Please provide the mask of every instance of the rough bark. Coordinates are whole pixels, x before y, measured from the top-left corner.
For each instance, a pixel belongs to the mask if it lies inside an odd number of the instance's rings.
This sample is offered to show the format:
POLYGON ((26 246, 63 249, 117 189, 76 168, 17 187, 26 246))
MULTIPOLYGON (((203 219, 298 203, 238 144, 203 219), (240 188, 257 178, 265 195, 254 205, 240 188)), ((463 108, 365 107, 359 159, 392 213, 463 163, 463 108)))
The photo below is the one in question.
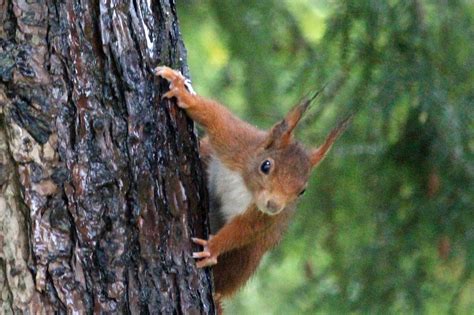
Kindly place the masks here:
POLYGON ((210 274, 195 267, 190 239, 194 235, 207 237, 207 197, 197 150, 197 142, 192 123, 183 112, 160 97, 168 87, 153 77, 151 69, 160 63, 187 71, 185 50, 179 34, 174 0, 104 0, 0 0, 0 313, 98 313, 209 314, 214 312, 210 274))

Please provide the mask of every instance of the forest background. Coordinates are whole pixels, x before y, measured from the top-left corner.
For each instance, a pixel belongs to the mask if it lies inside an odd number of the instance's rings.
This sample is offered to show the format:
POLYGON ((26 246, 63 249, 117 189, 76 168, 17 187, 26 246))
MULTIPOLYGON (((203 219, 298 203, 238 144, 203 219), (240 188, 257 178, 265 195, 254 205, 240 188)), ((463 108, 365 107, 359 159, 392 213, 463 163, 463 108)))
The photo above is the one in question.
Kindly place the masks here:
POLYGON ((187 0, 178 2, 178 13, 188 54, 194 88, 201 94, 221 101, 244 119, 262 128, 268 128, 305 94, 326 87, 312 107, 298 130, 298 137, 308 145, 317 145, 336 122, 352 111, 357 112, 352 125, 337 143, 329 156, 315 172, 295 218, 282 244, 265 258, 257 274, 227 306, 228 314, 258 314, 381 313, 474 314, 474 2, 467 0, 356 1, 266 0, 250 1, 187 0))

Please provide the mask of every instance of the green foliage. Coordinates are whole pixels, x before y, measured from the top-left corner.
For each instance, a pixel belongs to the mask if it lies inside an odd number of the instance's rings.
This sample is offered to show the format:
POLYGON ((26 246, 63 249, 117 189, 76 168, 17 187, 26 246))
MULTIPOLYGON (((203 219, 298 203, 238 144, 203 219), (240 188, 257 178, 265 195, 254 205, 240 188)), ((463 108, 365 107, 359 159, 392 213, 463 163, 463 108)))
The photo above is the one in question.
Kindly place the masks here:
POLYGON ((328 85, 299 128, 299 136, 307 145, 317 145, 335 123, 351 110, 357 112, 353 124, 313 175, 311 183, 283 244, 266 257, 256 276, 227 307, 230 314, 295 314, 384 313, 473 314, 474 309, 474 3, 469 0, 447 1, 428 0, 353 1, 270 1, 209 1, 184 1, 179 11, 195 87, 201 93, 221 100, 244 118, 264 128, 270 126, 306 93, 328 85))

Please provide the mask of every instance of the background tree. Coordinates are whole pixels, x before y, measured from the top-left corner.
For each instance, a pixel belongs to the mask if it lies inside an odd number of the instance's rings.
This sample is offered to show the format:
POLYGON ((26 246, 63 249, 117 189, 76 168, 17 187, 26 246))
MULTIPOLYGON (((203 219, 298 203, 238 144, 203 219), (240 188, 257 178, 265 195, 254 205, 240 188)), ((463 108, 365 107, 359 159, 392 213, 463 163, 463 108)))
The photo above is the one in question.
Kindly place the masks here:
POLYGON ((190 236, 206 236, 207 197, 196 147, 197 143, 192 124, 181 111, 168 102, 159 102, 166 85, 159 86, 151 71, 157 64, 164 64, 187 71, 185 49, 181 42, 174 1, 33 1, 8 0, 0 2, 0 289, 0 313, 74 312, 85 313, 214 313, 209 272, 196 269, 191 254, 190 236))
POLYGON ((268 256, 257 276, 227 307, 232 314, 308 314, 387 313, 470 314, 474 312, 474 88, 474 4, 471 0, 448 1, 428 0, 394 1, 325 1, 304 0, 220 1, 180 1, 184 37, 190 52, 189 61, 197 91, 219 99, 255 125, 267 127, 308 91, 317 90, 327 83, 326 89, 307 115, 298 137, 315 146, 335 123, 349 111, 358 112, 352 125, 338 142, 333 151, 316 171, 284 243, 268 256))

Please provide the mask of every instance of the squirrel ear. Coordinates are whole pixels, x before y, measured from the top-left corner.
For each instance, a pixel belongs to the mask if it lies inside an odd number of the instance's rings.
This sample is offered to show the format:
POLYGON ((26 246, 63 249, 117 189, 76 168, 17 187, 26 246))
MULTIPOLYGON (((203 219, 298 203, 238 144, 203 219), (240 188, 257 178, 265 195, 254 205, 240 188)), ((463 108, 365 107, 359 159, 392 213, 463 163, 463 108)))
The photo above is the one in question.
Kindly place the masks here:
POLYGON ((264 146, 266 148, 273 146, 283 147, 289 144, 291 140, 292 136, 292 132, 300 120, 303 114, 309 106, 312 99, 308 99, 293 108, 286 116, 282 121, 274 125, 271 130, 264 146))
POLYGON ((340 122, 329 134, 322 145, 317 148, 312 150, 310 154, 310 160, 313 167, 323 160, 337 138, 346 130, 350 123, 353 117, 353 113, 340 122))

